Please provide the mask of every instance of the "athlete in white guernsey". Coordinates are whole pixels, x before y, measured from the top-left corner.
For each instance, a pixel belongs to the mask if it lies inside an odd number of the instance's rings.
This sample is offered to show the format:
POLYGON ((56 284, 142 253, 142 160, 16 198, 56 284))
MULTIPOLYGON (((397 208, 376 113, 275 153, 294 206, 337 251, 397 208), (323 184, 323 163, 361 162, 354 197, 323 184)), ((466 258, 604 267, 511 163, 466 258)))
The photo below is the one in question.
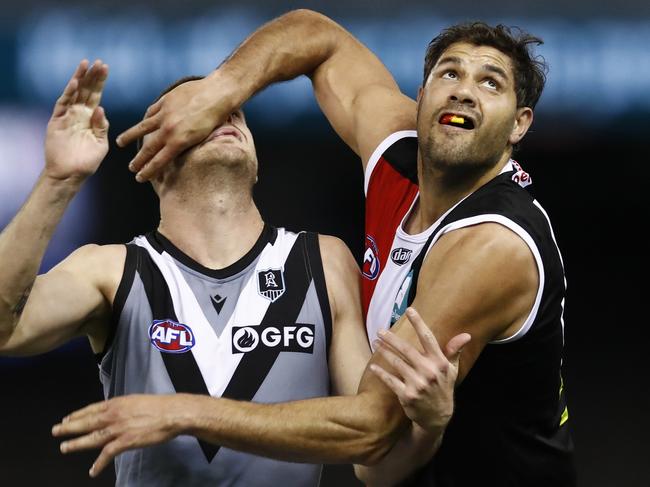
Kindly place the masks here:
MULTIPOLYGON (((0 353, 15 355, 35 354, 50 350, 76 336, 86 335, 98 357, 106 399, 135 401, 159 427, 167 415, 200 418, 182 405, 189 398, 228 398, 243 406, 249 402, 272 403, 324 396, 333 393, 353 395, 370 354, 361 319, 358 270, 348 249, 338 239, 305 232, 296 234, 264 224, 251 196, 258 169, 253 138, 241 111, 237 109, 201 143, 185 153, 153 183, 160 200, 161 223, 158 229, 125 245, 83 246, 45 275, 36 276, 45 249, 69 202, 106 156, 108 123, 99 104, 108 67, 97 60, 90 69, 86 60, 80 64, 55 107, 46 135, 46 166, 26 204, 0 236, 0 353)), ((109 427, 95 438, 111 439, 105 450, 107 455, 130 449, 115 460, 117 486, 318 486, 320 463, 289 463, 281 452, 275 460, 223 448, 193 436, 182 436, 147 425, 136 409, 136 422, 125 429, 109 427), (132 450, 137 441, 154 436, 158 445, 132 450)), ((406 447, 399 455, 412 458, 406 447)))
MULTIPOLYGON (((366 170, 367 201, 363 296, 369 339, 379 336, 379 346, 371 362, 372 369, 396 395, 404 410, 397 410, 370 373, 363 376, 358 395, 336 405, 318 400, 283 408, 247 409, 247 420, 256 424, 255 415, 267 415, 272 426, 252 442, 236 420, 225 424, 219 419, 232 416, 234 406, 222 399, 196 408, 212 420, 179 429, 216 442, 270 455, 285 426, 294 440, 281 442, 287 458, 347 458, 371 462, 387 451, 406 414, 420 423, 441 445, 434 458, 411 479, 419 485, 454 486, 575 486, 575 476, 562 379, 564 281, 562 263, 546 214, 522 186, 528 177, 511 159, 514 147, 521 142, 533 122, 533 110, 545 85, 545 66, 530 49, 542 40, 506 27, 475 23, 452 26, 433 39, 426 52, 423 84, 416 101, 402 94, 388 71, 371 52, 335 22, 315 12, 300 10, 284 15, 251 35, 220 67, 199 84, 174 92, 150 109, 151 115, 117 139, 123 144, 148 132, 150 142, 132 164, 140 180, 152 177, 175 154, 200 139, 233 108, 270 83, 307 74, 312 80, 317 100, 337 133, 360 156, 366 170), (473 336, 461 358, 456 411, 448 410, 424 419, 413 414, 414 392, 440 380, 440 369, 432 372, 421 366, 416 333, 406 325, 402 314, 408 303, 418 310, 441 344, 465 330, 473 336), (351 439, 361 431, 372 446, 360 446, 351 439), (331 434, 335 424, 344 427, 339 436, 331 434), (178 119, 185 124, 168 129, 178 119)), ((369 484, 384 485, 387 481, 375 471, 358 468, 359 475, 369 484)))

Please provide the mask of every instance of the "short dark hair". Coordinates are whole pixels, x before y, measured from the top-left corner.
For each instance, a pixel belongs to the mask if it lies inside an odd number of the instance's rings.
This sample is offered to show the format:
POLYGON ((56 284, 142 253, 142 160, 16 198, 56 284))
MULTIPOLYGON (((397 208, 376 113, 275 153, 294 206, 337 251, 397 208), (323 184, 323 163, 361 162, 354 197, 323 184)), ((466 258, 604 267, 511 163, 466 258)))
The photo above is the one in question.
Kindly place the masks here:
POLYGON ((442 55, 452 44, 464 42, 477 46, 487 46, 492 47, 509 56, 512 60, 517 106, 534 108, 540 97, 546 81, 547 65, 544 59, 540 56, 534 56, 531 50, 532 45, 540 45, 544 43, 541 38, 533 36, 518 28, 511 28, 501 24, 494 27, 482 22, 470 22, 456 25, 446 28, 430 42, 425 56, 424 79, 425 85, 431 71, 442 55))
MULTIPOLYGON (((164 89, 155 99, 152 103, 153 104, 160 100, 163 96, 171 91, 177 87, 187 82, 200 80, 205 78, 204 76, 190 75, 181 78, 175 81, 164 89)), ((136 152, 139 152, 142 147, 143 143, 143 138, 141 138, 136 141, 136 152)))

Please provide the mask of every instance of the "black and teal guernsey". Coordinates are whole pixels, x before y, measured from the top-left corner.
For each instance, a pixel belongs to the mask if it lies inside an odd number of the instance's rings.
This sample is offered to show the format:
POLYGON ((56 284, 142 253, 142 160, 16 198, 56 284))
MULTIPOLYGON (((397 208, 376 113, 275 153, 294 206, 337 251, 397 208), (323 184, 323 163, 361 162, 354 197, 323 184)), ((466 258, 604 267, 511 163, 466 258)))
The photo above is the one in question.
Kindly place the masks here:
POLYGON ((414 475, 406 485, 448 487, 572 487, 576 484, 572 445, 561 373, 564 329, 563 314, 566 286, 562 258, 547 214, 531 193, 531 178, 514 160, 508 161, 496 177, 463 199, 419 235, 407 235, 403 227, 418 198, 416 160, 418 147, 415 131, 395 133, 382 143, 369 162, 366 175, 367 203, 366 207, 368 264, 364 283, 372 292, 367 321, 371 343, 378 330, 390 327, 414 299, 420 270, 428 252, 444 234, 463 228, 484 223, 497 223, 510 229, 525 242, 534 257, 539 276, 535 301, 523 325, 510 336, 487 344, 462 383, 457 387, 454 414, 446 431, 440 448, 432 460, 414 475))

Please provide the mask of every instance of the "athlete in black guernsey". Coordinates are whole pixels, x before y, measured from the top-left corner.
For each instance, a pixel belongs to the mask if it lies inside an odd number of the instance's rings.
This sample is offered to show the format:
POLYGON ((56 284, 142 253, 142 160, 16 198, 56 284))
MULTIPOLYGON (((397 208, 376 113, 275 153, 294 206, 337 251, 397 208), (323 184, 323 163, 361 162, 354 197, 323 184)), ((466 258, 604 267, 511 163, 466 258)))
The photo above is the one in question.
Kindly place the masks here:
MULTIPOLYGON (((109 427, 87 439, 108 439, 103 460, 128 449, 115 459, 117 484, 123 486, 317 486, 321 469, 319 462, 290 463, 281 451, 274 460, 225 448, 197 437, 178 435, 170 425, 183 418, 200 419, 189 406, 198 398, 227 398, 237 404, 290 402, 329 394, 354 394, 370 352, 362 324, 357 268, 349 251, 339 239, 307 232, 295 233, 265 225, 251 195, 257 172, 255 146, 241 110, 235 110, 208 137, 176 160, 153 184, 160 201, 161 222, 157 231, 136 238, 127 245, 83 246, 45 275, 36 276, 46 247, 67 206, 87 178, 96 171, 108 150, 108 122, 99 104, 108 69, 104 63, 82 61, 57 103, 46 132, 46 165, 28 201, 0 236, 0 354, 25 355, 48 351, 76 336, 87 336, 100 361, 100 377, 108 400, 99 407, 108 415, 90 414, 94 420, 127 416, 110 412, 111 405, 128 404, 131 421, 126 428, 109 427), (143 439, 156 446, 133 449, 143 439)), ((395 448, 394 454, 410 459, 407 433, 403 449, 395 448)), ((63 453, 74 450, 75 442, 62 444, 63 453)), ((97 475, 102 468, 100 460, 90 475, 97 475)), ((446 384, 451 392, 455 376, 446 384)), ((74 418, 64 424, 75 427, 74 418)), ((59 426, 54 434, 66 432, 59 426)))
MULTIPOLYGON (((357 396, 329 409, 326 402, 313 401, 279 410, 248 410, 248 420, 264 413, 279 425, 250 441, 250 432, 219 422, 234 410, 228 401, 217 401, 199 410, 214 419, 203 425, 189 425, 188 430, 211 441, 267 454, 292 414, 292 442, 281 443, 288 457, 330 458, 372 461, 387 451, 406 414, 443 444, 432 461, 413 479, 418 484, 444 486, 574 486, 575 478, 560 369, 562 354, 562 306, 565 290, 561 260, 545 213, 518 184, 529 178, 511 159, 514 147, 521 142, 533 122, 533 111, 545 84, 545 67, 530 48, 541 40, 520 31, 474 23, 451 26, 434 39, 426 51, 423 84, 416 101, 404 95, 379 59, 340 26, 316 12, 298 10, 283 16, 255 31, 220 67, 199 84, 175 91, 150 109, 149 116, 117 139, 122 145, 147 133, 151 141, 132 163, 140 181, 152 177, 177 153, 201 138, 230 111, 269 83, 306 74, 311 79, 318 102, 337 133, 360 156, 366 171, 367 210, 363 297, 369 339, 380 338, 369 368, 376 374, 365 374, 357 396), (433 372, 421 364, 422 350, 412 329, 404 325, 403 309, 407 303, 419 311, 441 344, 463 331, 473 335, 461 356, 456 413, 419 416, 414 410, 414 392, 440 382, 445 367, 433 372), (376 379, 393 391, 404 410, 395 410, 376 379), (324 433, 333 424, 349 427, 334 441, 324 433), (372 440, 364 449, 350 440, 359 431, 372 440), (409 146, 409 157, 391 156, 409 146), (417 142, 397 141, 417 134, 417 142), (318 437, 320 448, 305 439, 318 437), (353 408, 354 418, 344 413, 353 408)), ((358 475, 371 485, 389 484, 378 472, 358 467, 358 475)))
POLYGON ((532 179, 515 160, 509 160, 498 175, 464 198, 442 215, 429 227, 416 235, 407 234, 403 228, 418 198, 417 161, 418 144, 415 131, 404 131, 389 135, 370 159, 366 174, 367 228, 367 248, 386 258, 376 262, 378 273, 372 276, 367 266, 363 285, 373 286, 367 320, 370 338, 398 320, 415 298, 419 274, 427 254, 448 233, 483 223, 498 223, 518 235, 530 249, 540 278, 533 306, 522 325, 510 335, 488 343, 456 393, 456 409, 439 450, 430 463, 414 476, 409 485, 524 485, 528 486, 565 485, 566 479, 571 477, 572 444, 566 424, 568 417, 561 377, 563 334, 563 314, 565 291, 563 264, 546 212, 527 190, 531 188, 532 179), (406 210, 393 213, 393 221, 387 221, 388 208, 397 208, 400 201, 406 210), (470 457, 473 468, 463 468, 470 457))

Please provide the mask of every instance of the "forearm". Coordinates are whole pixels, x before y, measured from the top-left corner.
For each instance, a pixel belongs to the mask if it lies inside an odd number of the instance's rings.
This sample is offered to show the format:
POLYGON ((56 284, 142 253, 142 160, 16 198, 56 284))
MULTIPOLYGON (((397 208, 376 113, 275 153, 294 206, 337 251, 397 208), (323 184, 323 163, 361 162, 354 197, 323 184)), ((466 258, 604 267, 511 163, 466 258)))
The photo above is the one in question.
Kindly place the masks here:
POLYGON ((309 75, 332 56, 343 38, 350 35, 337 24, 321 14, 307 10, 294 10, 264 25, 245 40, 208 78, 214 81, 216 91, 222 97, 225 90, 230 96, 233 107, 238 107, 260 90, 274 82, 290 80, 304 74, 309 75))
POLYGON ((438 449, 441 442, 443 431, 429 432, 421 428, 414 422, 396 443, 388 454, 379 462, 372 466, 354 465, 356 477, 369 487, 389 487, 394 486, 405 480, 432 457, 438 449))
POLYGON ((43 256, 52 236, 68 205, 81 186, 80 180, 57 180, 42 174, 27 201, 12 221, 0 234, 0 338, 8 336, 12 331, 19 320, 38 272, 43 256))
POLYGON ((179 420, 181 434, 190 434, 203 440, 233 449, 287 461, 314 463, 375 463, 387 453, 405 425, 404 417, 399 407, 387 410, 365 395, 323 398, 279 404, 261 404, 187 395, 180 400, 185 401, 185 417, 179 420))

